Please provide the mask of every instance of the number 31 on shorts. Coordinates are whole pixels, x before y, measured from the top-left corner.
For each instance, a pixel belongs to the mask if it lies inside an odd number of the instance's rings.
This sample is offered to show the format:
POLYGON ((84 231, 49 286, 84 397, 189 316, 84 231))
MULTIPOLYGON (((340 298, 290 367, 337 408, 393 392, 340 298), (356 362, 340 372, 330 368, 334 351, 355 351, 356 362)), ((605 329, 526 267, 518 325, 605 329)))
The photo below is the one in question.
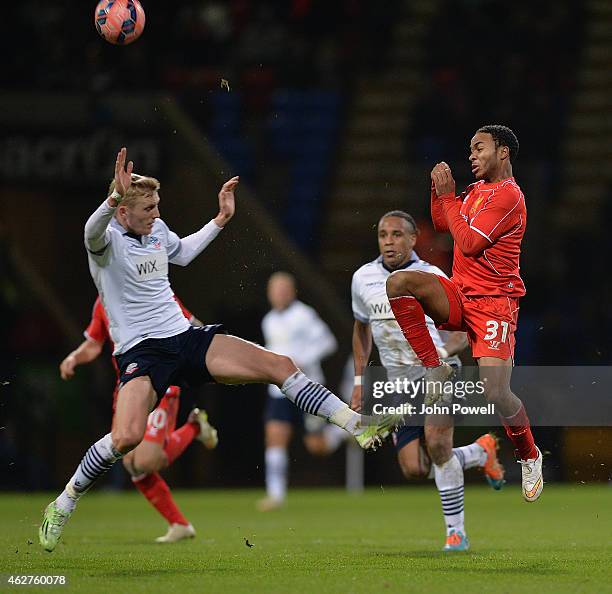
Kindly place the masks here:
POLYGON ((508 333, 509 324, 505 321, 498 322, 494 320, 488 320, 486 323, 486 328, 487 332, 485 336, 484 335, 484 340, 493 340, 497 338, 500 325, 501 325, 502 330, 500 342, 505 343, 508 333))

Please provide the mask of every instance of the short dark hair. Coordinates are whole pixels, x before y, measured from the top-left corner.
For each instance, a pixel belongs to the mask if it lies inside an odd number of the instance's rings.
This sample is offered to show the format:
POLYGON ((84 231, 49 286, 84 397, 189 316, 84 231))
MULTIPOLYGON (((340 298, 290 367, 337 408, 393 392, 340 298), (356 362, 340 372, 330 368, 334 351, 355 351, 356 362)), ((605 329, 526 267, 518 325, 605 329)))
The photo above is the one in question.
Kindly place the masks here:
POLYGON ((415 234, 419 234, 419 230, 413 217, 409 214, 404 211, 398 210, 393 210, 386 213, 380 218, 379 223, 385 218, 390 217, 396 217, 401 218, 408 222, 412 226, 413 230, 411 231, 415 234))
POLYGON ((517 138, 513 131, 507 126, 495 124, 497 125, 486 125, 479 128, 476 132, 492 134, 491 135, 497 146, 504 146, 508 147, 510 155, 510 162, 514 161, 518 155, 519 149, 519 143, 517 138))

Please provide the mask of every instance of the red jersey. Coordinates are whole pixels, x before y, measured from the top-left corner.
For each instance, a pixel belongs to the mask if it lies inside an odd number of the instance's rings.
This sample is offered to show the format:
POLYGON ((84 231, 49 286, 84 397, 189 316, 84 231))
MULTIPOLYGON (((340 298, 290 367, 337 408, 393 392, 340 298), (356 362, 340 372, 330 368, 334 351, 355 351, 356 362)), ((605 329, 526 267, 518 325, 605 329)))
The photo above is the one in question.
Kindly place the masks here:
POLYGON ((477 182, 469 186, 459 198, 449 193, 438 198, 432 188, 432 218, 437 231, 449 231, 455 240, 452 279, 463 294, 473 296, 497 296, 520 297, 525 294, 525 287, 520 275, 520 247, 526 226, 526 207, 524 195, 512 177, 495 183, 477 182))
MULTIPOLYGON (((110 341, 109 322, 102 303, 98 295, 94 305, 90 322, 84 333, 87 338, 103 344, 106 340, 110 341)), ((181 309, 185 317, 191 322, 194 318, 193 314, 189 311, 175 295, 174 298, 181 309)), ((112 357, 113 366, 119 379, 119 372, 115 357, 112 357)))

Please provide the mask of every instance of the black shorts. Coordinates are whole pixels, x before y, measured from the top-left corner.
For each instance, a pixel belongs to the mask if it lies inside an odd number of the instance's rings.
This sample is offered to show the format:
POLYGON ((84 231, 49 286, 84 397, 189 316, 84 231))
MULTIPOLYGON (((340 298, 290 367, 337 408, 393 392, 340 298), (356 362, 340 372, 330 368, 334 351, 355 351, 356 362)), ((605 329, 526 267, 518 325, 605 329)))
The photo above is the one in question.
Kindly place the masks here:
POLYGON ((201 327, 191 327, 183 333, 168 338, 149 338, 139 343, 124 353, 116 356, 119 369, 119 381, 122 386, 136 377, 148 376, 158 397, 162 398, 170 385, 185 385, 193 388, 205 383, 214 381, 206 367, 205 358, 210 344, 217 333, 226 333, 224 328, 220 323, 201 327))
POLYGON ((421 439, 424 435, 424 427, 420 426, 404 426, 392 434, 393 441, 396 451, 399 452, 404 447, 413 441, 421 439))
POLYGON ((264 413, 264 422, 273 421, 281 421, 288 422, 298 427, 303 426, 303 411, 301 410, 293 403, 285 397, 280 398, 274 397, 269 394, 268 393, 266 401, 264 413))

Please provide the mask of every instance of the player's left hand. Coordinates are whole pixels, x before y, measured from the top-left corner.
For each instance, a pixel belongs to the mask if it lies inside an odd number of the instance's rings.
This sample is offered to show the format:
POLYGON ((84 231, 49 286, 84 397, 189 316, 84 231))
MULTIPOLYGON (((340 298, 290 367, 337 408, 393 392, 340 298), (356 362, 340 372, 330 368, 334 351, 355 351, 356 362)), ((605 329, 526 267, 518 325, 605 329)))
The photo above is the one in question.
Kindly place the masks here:
POLYGON ((235 210, 235 197, 234 192, 239 182, 239 176, 235 176, 226 182, 222 187, 218 195, 219 199, 219 213, 215 219, 215 224, 220 227, 223 227, 234 216, 235 210))
POLYGON ((435 165, 431 173, 431 179, 434 185, 438 197, 451 193, 455 196, 455 181, 452 175, 451 170, 448 164, 444 162, 442 162, 435 165))
POLYGON ((75 374, 75 368, 77 365, 76 359, 74 355, 70 354, 61 362, 60 367, 60 375, 63 380, 68 380, 72 378, 75 374))

